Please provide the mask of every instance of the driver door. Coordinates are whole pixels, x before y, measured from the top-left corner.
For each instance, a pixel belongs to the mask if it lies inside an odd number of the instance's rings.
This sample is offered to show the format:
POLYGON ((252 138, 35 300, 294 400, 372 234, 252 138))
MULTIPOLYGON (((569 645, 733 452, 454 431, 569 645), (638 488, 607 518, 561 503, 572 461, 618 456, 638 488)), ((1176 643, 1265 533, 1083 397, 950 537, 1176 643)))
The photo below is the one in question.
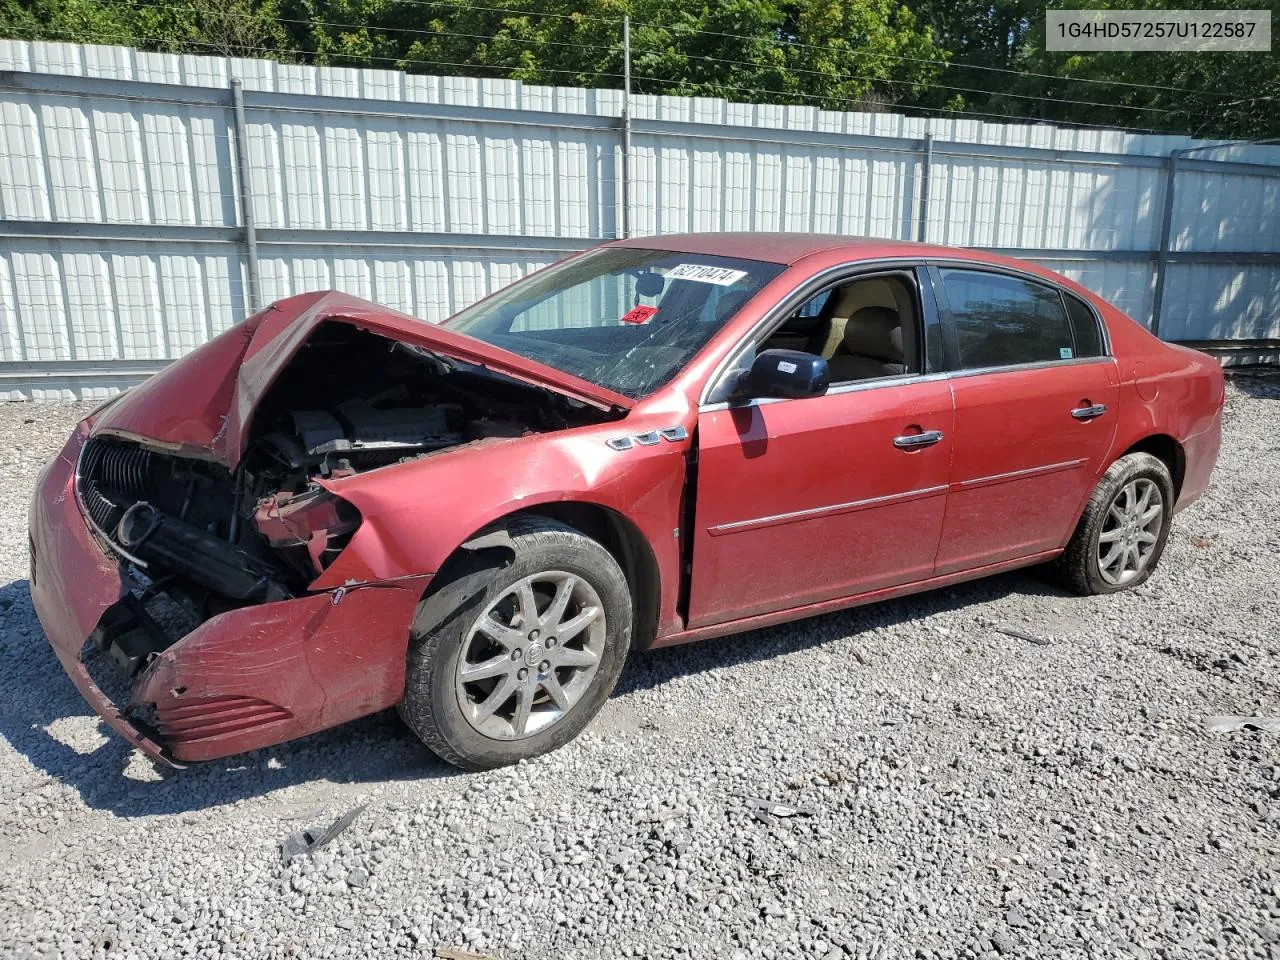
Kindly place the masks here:
MULTIPOLYGON (((924 373, 923 349, 904 374, 832 385, 826 396, 712 405, 700 412, 692 579, 689 603, 689 628, 697 628, 861 594, 931 577, 940 540, 949 478, 954 418, 951 387, 943 373, 924 373), (903 439, 926 434, 932 442, 919 444, 903 439)), ((919 295, 912 289, 917 308, 907 322, 918 325, 914 343, 923 344, 919 295)))

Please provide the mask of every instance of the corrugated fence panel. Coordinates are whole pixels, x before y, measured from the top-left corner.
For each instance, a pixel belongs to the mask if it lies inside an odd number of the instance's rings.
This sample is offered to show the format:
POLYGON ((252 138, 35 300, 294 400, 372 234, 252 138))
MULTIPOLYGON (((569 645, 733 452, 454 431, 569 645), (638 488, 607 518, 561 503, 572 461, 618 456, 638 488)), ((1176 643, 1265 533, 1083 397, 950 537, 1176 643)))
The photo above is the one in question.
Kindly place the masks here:
POLYGON ((38 108, 28 96, 17 95, 0 102, 0 213, 7 219, 46 220, 51 218, 50 197, 43 161, 44 151, 41 142, 41 127, 38 108))
POLYGON ((272 300, 318 289, 335 288, 381 303, 430 322, 441 321, 481 297, 553 261, 554 257, 533 258, 521 256, 500 257, 489 254, 472 256, 445 253, 426 259, 408 260, 401 255, 356 255, 341 247, 323 249, 309 248, 304 252, 268 257, 261 261, 265 299, 272 300))
POLYGON ((929 238, 950 245, 977 247, 1068 249, 1084 251, 1154 250, 1159 236, 1159 199, 1163 190, 1164 173, 1158 168, 1076 165, 1067 162, 974 160, 945 155, 936 160, 931 172, 932 184, 929 208, 929 238))
MULTIPOLYGON (((0 396, 96 394, 197 347, 251 310, 231 90, 233 77, 244 85, 249 192, 258 239, 261 300, 333 286, 435 322, 571 250, 619 235, 621 219, 620 91, 526 86, 522 83, 144 52, 124 48, 1 41, 0 106, 0 396)), ((632 99, 631 222, 635 235, 683 231, 805 231, 913 239, 1007 250, 1059 269, 1145 322, 1152 316, 1168 152, 1206 146, 1183 137, 820 110, 815 108, 638 95, 632 99), (926 179, 925 134, 934 146, 926 179)), ((1177 179, 1160 333, 1167 338, 1228 339, 1280 337, 1280 174, 1280 147, 1228 145, 1197 153, 1177 179), (1238 164, 1212 167, 1204 158, 1238 164)))
POLYGON ((1193 171, 1179 174, 1175 195, 1174 220, 1176 227, 1171 238, 1173 250, 1194 251, 1270 252, 1280 250, 1280 176, 1262 176, 1193 171))
POLYGON ((1159 332, 1167 339, 1222 340, 1272 339, 1277 336, 1276 319, 1280 314, 1280 267, 1272 265, 1227 265, 1195 263, 1170 265, 1164 302, 1164 318, 1159 332))
POLYGON ((538 127, 523 128, 465 120, 347 118, 256 110, 248 125, 255 221, 263 228, 444 232, 516 236, 609 237, 616 233, 616 136, 538 127))
POLYGON ((52 103, 41 107, 43 125, 47 132, 44 146, 54 208, 54 218, 60 220, 98 222, 103 219, 93 131, 89 112, 74 103, 52 103))
POLYGON ((640 204, 633 221, 636 235, 694 231, 786 231, 840 233, 899 239, 915 238, 914 200, 921 168, 920 156, 909 153, 738 142, 637 134, 633 139, 633 175, 640 204))

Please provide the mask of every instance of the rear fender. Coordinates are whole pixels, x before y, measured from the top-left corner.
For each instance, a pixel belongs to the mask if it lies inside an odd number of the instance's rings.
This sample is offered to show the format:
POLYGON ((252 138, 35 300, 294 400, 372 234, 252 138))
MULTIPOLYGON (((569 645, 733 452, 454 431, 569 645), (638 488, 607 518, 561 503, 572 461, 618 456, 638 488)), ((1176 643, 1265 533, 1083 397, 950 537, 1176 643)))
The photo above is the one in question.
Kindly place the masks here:
POLYGON ((1145 439, 1159 435, 1171 436, 1182 448, 1185 459, 1184 477, 1175 509, 1181 509, 1201 495, 1206 488, 1220 448, 1222 409, 1225 395, 1224 378, 1220 364, 1211 357, 1176 345, 1159 344, 1156 348, 1142 353, 1122 368, 1121 415, 1108 464, 1145 439))

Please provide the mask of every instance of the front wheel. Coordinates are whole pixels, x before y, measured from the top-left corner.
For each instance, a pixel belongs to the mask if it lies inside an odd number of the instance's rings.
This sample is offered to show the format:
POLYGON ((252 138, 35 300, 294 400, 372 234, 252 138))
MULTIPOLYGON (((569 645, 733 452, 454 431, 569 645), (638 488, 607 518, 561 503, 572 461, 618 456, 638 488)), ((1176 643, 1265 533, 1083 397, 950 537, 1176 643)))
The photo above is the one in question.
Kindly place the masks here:
MULTIPOLYGON (((602 545, 567 526, 538 517, 515 521, 508 529, 514 553, 510 563, 467 573, 479 587, 459 610, 440 613, 428 598, 417 619, 407 666, 406 691, 399 711, 410 728, 443 759, 467 769, 489 769, 552 751, 577 735, 602 706, 616 683, 630 646, 632 608, 627 582, 615 559, 602 545)), ((450 597, 449 585, 443 583, 433 596, 450 597)))
POLYGON ((1093 492, 1071 540, 1056 565, 1061 578, 1068 587, 1083 595, 1110 593, 1135 587, 1146 581, 1156 567, 1163 552, 1170 530, 1174 497, 1173 483, 1167 466, 1159 459, 1147 453, 1133 453, 1120 458, 1104 474, 1093 492))

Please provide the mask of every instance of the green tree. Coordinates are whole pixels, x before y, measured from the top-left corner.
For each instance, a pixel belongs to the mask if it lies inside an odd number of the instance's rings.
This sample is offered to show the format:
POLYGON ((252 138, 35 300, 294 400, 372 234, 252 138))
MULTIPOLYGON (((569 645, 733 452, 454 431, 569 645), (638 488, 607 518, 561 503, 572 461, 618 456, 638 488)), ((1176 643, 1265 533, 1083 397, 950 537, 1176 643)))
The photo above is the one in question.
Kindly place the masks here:
POLYGON ((266 57, 287 62, 295 58, 290 49, 290 37, 279 20, 278 0, 179 0, 177 4, 151 6, 138 4, 136 27, 141 34, 155 38, 151 42, 155 48, 181 52, 193 52, 236 57, 266 57))
POLYGON ((0 0, 0 36, 31 40, 133 46, 147 50, 233 56, 269 56, 289 60, 288 35, 279 22, 277 0, 182 0, 167 6, 131 0, 0 0))
POLYGON ((836 109, 875 108, 907 103, 925 89, 946 55, 911 11, 892 0, 803 0, 786 4, 768 0, 726 0, 718 4, 690 5, 664 0, 577 0, 506 0, 498 8, 447 3, 401 3, 385 0, 292 0, 284 15, 304 28, 296 37, 320 62, 352 64, 393 62, 407 70, 480 76, 504 76, 532 83, 618 87, 622 75, 621 19, 628 11, 633 19, 632 59, 635 88, 640 92, 717 96, 740 100, 811 104, 836 109))
MULTIPOLYGON (((952 52, 952 62, 939 78, 941 83, 965 88, 966 109, 1064 123, 1084 123, 1185 133, 1205 137, 1258 139, 1280 135, 1280 121, 1274 108, 1280 89, 1279 73, 1274 53, 1051 53, 1045 50, 1046 5, 1015 0, 908 0, 919 17, 936 29, 941 44, 952 52)), ((1051 0, 1047 8, 1140 9, 1187 7, 1172 0, 1051 0)), ((1280 8, 1278 0, 1230 0, 1201 6, 1246 9, 1270 9, 1274 21, 1280 8)))
MULTIPOLYGON (((1072 54, 1045 51, 1045 18, 1042 13, 1026 33, 1020 66, 1031 73, 1064 74, 1100 83, 1068 83, 1029 76, 1018 82, 1021 90, 1035 89, 1042 96, 1070 99, 1104 100, 1110 107, 1103 122, 1135 126, 1146 126, 1211 138, 1264 139, 1280 135, 1280 121, 1277 117, 1276 100, 1280 92, 1280 73, 1274 53, 1175 53, 1129 52, 1072 54)), ((1088 7, 1110 9, 1182 9, 1168 0, 1089 0, 1088 7)), ((1054 103, 1049 115, 1064 121, 1097 122, 1098 109, 1082 104, 1054 103)), ((1273 21, 1280 21, 1280 3, 1275 0, 1233 0, 1213 5, 1220 8, 1270 9, 1273 21)), ((1086 6, 1079 0, 1052 5, 1065 8, 1086 6)))
POLYGON ((129 5, 98 0, 0 0, 0 36, 25 40, 38 41, 132 45, 137 38, 134 10, 129 5))

